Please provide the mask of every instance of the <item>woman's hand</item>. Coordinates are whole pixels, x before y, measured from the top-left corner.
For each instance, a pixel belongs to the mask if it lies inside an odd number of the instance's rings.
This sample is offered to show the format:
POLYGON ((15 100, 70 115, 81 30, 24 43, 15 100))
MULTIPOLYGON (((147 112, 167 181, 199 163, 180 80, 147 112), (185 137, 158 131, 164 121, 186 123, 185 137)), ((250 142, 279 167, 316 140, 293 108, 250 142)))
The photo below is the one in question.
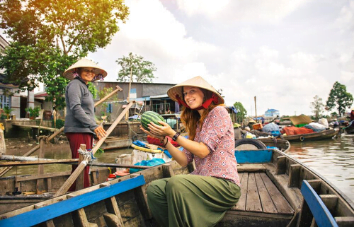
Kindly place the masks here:
POLYGON ((160 141, 164 140, 164 136, 162 136, 156 135, 148 131, 141 126, 140 127, 140 128, 143 132, 152 137, 159 139, 160 141))
POLYGON ((103 126, 98 126, 94 131, 100 141, 101 138, 106 136, 106 131, 101 127, 103 126))
POLYGON ((148 123, 148 127, 151 133, 155 135, 162 136, 164 137, 167 136, 173 137, 176 132, 166 123, 167 122, 162 121, 157 122, 163 126, 161 126, 157 125, 152 122, 149 124, 148 123))

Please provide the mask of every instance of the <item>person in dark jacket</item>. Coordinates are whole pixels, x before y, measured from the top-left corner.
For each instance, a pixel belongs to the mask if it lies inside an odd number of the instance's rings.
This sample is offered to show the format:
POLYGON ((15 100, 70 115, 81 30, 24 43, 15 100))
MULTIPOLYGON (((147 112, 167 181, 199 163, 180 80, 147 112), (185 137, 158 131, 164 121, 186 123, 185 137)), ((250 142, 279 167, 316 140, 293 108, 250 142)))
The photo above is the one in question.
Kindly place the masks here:
MULTIPOLYGON (((70 67, 64 72, 63 76, 72 81, 67 86, 65 91, 66 107, 66 111, 64 131, 69 142, 72 154, 72 158, 79 158, 78 150, 81 144, 86 144, 86 149, 92 149, 92 146, 94 137, 99 139, 107 134, 104 129, 96 123, 94 112, 94 100, 92 95, 88 88, 88 82, 89 82, 99 79, 103 79, 107 74, 107 72, 99 67, 93 62, 87 59, 81 59, 70 67)), ((89 167, 86 167, 84 171, 84 188, 89 187, 89 167)), ((68 191, 75 191, 76 187, 75 182, 68 191)), ((77 165, 73 165, 72 172, 76 169, 77 165)))

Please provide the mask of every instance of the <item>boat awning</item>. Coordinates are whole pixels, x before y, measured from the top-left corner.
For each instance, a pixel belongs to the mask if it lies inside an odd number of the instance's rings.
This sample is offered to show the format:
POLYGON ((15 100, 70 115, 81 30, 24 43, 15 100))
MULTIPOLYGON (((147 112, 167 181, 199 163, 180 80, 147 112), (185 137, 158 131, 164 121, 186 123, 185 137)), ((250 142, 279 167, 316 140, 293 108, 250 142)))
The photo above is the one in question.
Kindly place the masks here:
POLYGON ((139 98, 131 99, 137 101, 135 102, 142 101, 150 101, 150 97, 141 97, 139 98))
POLYGON ((298 116, 290 117, 290 119, 293 125, 306 124, 308 124, 312 122, 312 120, 309 116, 303 115, 298 116))
POLYGON ((150 99, 170 99, 167 94, 162 94, 164 95, 160 95, 150 96, 150 99))

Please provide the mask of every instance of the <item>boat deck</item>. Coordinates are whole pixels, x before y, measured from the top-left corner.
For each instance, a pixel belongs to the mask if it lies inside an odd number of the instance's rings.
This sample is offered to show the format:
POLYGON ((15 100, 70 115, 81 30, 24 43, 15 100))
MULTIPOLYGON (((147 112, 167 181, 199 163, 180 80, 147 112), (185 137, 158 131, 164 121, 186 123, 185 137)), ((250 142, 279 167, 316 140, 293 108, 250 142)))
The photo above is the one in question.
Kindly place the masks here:
POLYGON ((286 226, 294 216, 294 210, 287 200, 268 176, 265 172, 241 172, 239 174, 241 182, 241 196, 238 202, 231 210, 227 212, 223 220, 223 224, 217 226, 229 226, 224 224, 232 220, 233 224, 236 224, 234 219, 238 219, 237 224, 239 226, 245 226, 249 225, 250 221, 257 225, 272 226, 286 226))

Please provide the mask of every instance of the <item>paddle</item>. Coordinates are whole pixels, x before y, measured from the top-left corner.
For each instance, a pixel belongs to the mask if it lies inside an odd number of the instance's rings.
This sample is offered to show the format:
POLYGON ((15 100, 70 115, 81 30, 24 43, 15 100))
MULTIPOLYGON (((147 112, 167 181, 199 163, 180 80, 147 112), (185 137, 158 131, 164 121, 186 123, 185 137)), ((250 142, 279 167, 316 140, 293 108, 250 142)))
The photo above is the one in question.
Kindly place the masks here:
MULTIPOLYGON (((109 94, 97 102, 96 102, 94 106, 96 107, 97 106, 112 96, 119 91, 123 91, 122 90, 119 86, 116 86, 116 90, 113 91, 109 94)), ((64 128, 63 126, 62 128, 61 128, 50 136, 47 141, 49 141, 56 137, 58 135, 63 132, 64 128)), ((37 146, 33 148, 29 151, 23 155, 25 157, 30 155, 40 148, 40 145, 37 145, 37 146)), ((2 176, 9 171, 12 167, 10 166, 11 167, 2 168, 4 169, 0 170, 0 177, 2 176)))
MULTIPOLYGON (((60 189, 58 190, 54 196, 60 196, 66 193, 69 189, 72 184, 73 184, 80 174, 88 164, 89 161, 87 156, 83 161, 81 161, 77 168, 75 170, 70 176, 64 183, 60 189)), ((92 150, 92 152, 93 156, 96 152, 98 150, 105 140, 115 128, 120 121, 121 121, 124 116, 129 110, 131 106, 136 102, 134 101, 128 104, 118 117, 112 124, 106 132, 106 136, 100 139, 96 145, 92 150)))

